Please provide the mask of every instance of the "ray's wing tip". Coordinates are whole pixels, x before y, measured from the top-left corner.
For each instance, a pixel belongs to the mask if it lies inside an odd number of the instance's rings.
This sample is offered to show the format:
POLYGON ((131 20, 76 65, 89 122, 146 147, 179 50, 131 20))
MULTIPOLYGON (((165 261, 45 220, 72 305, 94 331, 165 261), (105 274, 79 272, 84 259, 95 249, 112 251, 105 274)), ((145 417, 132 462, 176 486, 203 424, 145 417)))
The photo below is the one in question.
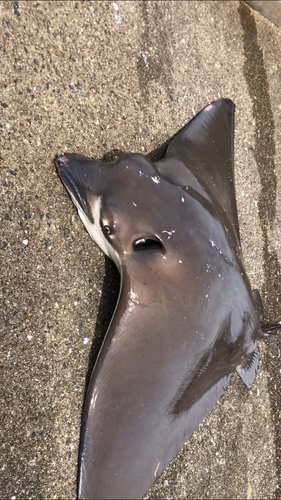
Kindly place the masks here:
POLYGON ((235 108, 235 103, 229 98, 220 98, 220 99, 213 101, 207 106, 203 109, 203 111, 207 111, 212 109, 213 108, 219 109, 220 108, 229 108, 231 112, 234 112, 235 108))

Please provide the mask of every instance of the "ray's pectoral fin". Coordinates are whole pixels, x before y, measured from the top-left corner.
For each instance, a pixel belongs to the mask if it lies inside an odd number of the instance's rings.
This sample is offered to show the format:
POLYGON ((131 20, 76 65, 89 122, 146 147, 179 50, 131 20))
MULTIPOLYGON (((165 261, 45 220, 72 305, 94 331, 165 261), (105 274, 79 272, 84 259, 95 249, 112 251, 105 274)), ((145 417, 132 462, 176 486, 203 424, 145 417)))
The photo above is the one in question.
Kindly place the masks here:
POLYGON ((233 157, 234 145, 234 116, 235 104, 229 99, 220 99, 210 104, 200 112, 182 129, 176 135, 169 146, 166 156, 163 160, 155 164, 161 176, 173 184, 186 185, 190 184, 198 191, 197 187, 192 185, 194 179, 201 181, 205 186, 209 186, 211 194, 215 196, 227 213, 235 228, 237 235, 239 235, 239 228, 235 195, 233 157), (182 163, 186 166, 191 173, 185 173, 182 163), (175 159, 180 160, 175 163, 175 159))
POLYGON ((255 380, 258 371, 260 358, 258 345, 254 352, 253 352, 247 357, 243 360, 243 363, 236 368, 236 370, 242 380, 248 388, 251 388, 255 380))
POLYGON ((200 183, 198 179, 184 163, 180 159, 173 157, 167 157, 162 160, 155 163, 155 167, 160 176, 166 180, 171 184, 179 186, 185 189, 188 188, 192 188, 198 193, 205 198, 210 201, 210 197, 204 188, 200 183))

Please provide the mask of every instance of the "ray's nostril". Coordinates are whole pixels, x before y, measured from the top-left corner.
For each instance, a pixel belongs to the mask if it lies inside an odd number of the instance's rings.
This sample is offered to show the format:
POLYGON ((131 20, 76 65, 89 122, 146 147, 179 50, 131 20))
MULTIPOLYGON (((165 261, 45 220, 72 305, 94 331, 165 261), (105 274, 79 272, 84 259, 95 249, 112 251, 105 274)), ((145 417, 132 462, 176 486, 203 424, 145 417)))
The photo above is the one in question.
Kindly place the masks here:
POLYGON ((58 155, 60 156, 56 156, 55 161, 55 165, 58 167, 68 166, 69 158, 68 158, 64 155, 58 155))

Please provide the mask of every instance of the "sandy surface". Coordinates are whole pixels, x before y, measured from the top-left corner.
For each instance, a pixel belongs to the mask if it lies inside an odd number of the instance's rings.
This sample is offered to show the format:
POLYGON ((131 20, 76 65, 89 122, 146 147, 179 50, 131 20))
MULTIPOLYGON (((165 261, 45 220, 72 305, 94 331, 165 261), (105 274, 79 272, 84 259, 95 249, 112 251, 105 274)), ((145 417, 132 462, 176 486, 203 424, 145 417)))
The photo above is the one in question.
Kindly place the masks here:
MULTIPOLYGON (((111 1, 10 2, 0 1, 0 45, 1 223, 0 244, 1 266, 1 354, 0 497, 38 499, 75 498, 78 448, 82 405, 87 378, 111 316, 118 289, 118 278, 114 269, 88 236, 54 170, 53 159, 56 154, 69 151, 107 159, 122 151, 148 153, 161 145, 212 100, 222 97, 232 98, 236 104, 235 165, 238 209, 245 264, 252 286, 260 289, 264 301, 266 321, 280 321, 281 203, 280 189, 281 169, 281 31, 256 12, 236 1, 191 1, 187 2, 111 1)), ((280 336, 262 344, 261 365, 256 382, 249 392, 236 375, 223 397, 149 493, 148 498, 214 498, 219 499, 280 498, 281 463, 280 390, 281 385, 280 336)))

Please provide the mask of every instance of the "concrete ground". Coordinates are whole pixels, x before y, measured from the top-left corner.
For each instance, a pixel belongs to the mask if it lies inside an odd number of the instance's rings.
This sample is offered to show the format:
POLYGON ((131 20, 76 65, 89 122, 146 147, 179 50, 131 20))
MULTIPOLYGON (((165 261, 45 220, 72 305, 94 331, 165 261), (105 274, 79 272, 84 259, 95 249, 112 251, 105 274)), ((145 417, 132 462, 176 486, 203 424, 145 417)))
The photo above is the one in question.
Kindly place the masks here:
MULTIPOLYGON (((118 290, 118 278, 114 268, 88 236, 54 169, 53 157, 65 151, 107 159, 122 151, 150 153, 173 135, 209 102, 221 97, 230 97, 236 104, 235 165, 238 209, 245 263, 252 286, 260 289, 264 301, 266 321, 274 323, 281 320, 280 281, 281 249, 281 93, 281 31, 258 13, 238 1, 118 1, 38 1, 0 2, 1 39, 0 48, 1 217, 0 244, 1 266, 1 410, 0 497, 19 499, 75 499, 76 493, 77 458, 82 406, 86 381, 112 313, 118 290)), ((148 494, 149 499, 161 498, 266 499, 281 498, 281 383, 280 340, 278 336, 261 344, 261 367, 252 390, 246 389, 236 374, 222 398, 148 494)))

